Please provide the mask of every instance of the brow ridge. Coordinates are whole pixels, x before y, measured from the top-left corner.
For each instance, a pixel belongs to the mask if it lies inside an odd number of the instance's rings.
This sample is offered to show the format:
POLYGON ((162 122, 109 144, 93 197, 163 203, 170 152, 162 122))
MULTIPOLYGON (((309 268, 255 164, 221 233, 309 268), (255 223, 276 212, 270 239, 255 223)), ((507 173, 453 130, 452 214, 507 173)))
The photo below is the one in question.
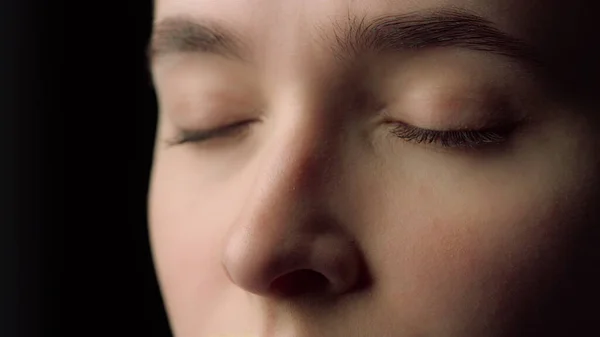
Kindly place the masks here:
POLYGON ((195 53, 214 54, 224 57, 242 59, 241 52, 243 48, 241 41, 237 36, 220 25, 215 23, 196 19, 186 16, 175 16, 166 18, 154 24, 152 35, 147 50, 148 56, 151 60, 166 55, 176 53, 195 53))
POLYGON ((370 20, 353 16, 349 13, 346 25, 334 24, 334 39, 335 43, 331 46, 335 55, 340 59, 347 59, 368 51, 379 53, 389 51, 402 51, 435 47, 453 47, 493 53, 514 59, 529 66, 538 67, 541 63, 533 48, 522 40, 512 36, 496 28, 492 22, 466 10, 453 8, 442 8, 433 10, 421 11, 398 15, 386 15, 370 20))
MULTIPOLYGON (((401 14, 390 14, 371 19, 354 16, 349 12, 345 26, 342 22, 333 22, 333 37, 325 40, 338 60, 346 61, 366 52, 398 52, 436 47, 452 47, 492 53, 508 57, 530 67, 539 67, 541 63, 533 48, 522 40, 501 31, 490 21, 467 10, 455 8, 440 8, 401 14)), ((163 19, 155 23, 151 39, 147 51, 150 62, 164 55, 175 53, 197 53, 210 54, 247 61, 249 48, 238 35, 213 22, 181 15, 163 19)))

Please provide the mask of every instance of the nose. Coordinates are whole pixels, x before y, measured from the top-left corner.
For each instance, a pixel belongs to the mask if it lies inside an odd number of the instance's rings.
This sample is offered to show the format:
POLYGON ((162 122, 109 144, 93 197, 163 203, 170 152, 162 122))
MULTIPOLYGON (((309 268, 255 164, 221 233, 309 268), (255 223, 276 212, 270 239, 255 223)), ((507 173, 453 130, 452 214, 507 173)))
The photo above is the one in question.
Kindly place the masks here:
POLYGON ((231 227, 225 242, 222 258, 222 265, 231 282, 248 292, 267 297, 283 296, 287 297, 308 294, 327 296, 343 294, 357 288, 363 278, 364 269, 359 248, 349 231, 334 217, 326 202, 332 190, 327 186, 333 186, 335 179, 332 175, 335 171, 331 148, 325 149, 322 142, 308 134, 297 133, 286 142, 275 142, 262 161, 264 165, 235 224, 231 227))

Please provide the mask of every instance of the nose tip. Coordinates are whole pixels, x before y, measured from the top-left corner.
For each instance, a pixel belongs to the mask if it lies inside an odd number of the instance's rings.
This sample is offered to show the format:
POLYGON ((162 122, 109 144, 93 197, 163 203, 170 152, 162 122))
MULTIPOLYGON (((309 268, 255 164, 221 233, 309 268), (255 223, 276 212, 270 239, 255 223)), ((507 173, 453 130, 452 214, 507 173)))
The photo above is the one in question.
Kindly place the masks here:
POLYGON ((351 240, 347 240, 340 234, 321 234, 312 237, 289 235, 271 245, 265 242, 259 246, 259 242, 251 239, 238 237, 230 242, 223 256, 222 265, 231 282, 246 291, 265 297, 292 297, 304 295, 335 296, 349 291, 358 286, 361 279, 362 265, 358 250, 351 240))
POLYGON ((295 119, 289 130, 293 131, 270 143, 258 158, 256 171, 247 171, 255 174, 244 201, 225 238, 222 254, 222 265, 231 282, 247 292, 266 297, 289 296, 310 293, 316 293, 325 296, 342 294, 351 290, 359 283, 363 271, 360 251, 349 230, 336 215, 346 215, 335 205, 342 205, 335 200, 342 194, 340 180, 343 175, 335 158, 339 155, 336 142, 331 141, 325 123, 309 114, 306 118, 295 119))

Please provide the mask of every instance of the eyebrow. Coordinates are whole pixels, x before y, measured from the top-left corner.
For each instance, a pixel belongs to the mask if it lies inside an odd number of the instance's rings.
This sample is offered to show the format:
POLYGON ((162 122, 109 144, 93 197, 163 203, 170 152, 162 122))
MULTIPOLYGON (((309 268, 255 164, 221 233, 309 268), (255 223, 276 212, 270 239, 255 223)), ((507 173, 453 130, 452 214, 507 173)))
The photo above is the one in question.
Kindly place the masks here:
MULTIPOLYGON (((369 20, 348 15, 347 24, 335 23, 333 38, 325 39, 336 57, 344 61, 367 51, 380 52, 395 52, 436 47, 453 47, 492 53, 508 57, 528 66, 537 68, 541 63, 532 47, 525 42, 496 28, 492 22, 466 10, 449 8, 416 12, 400 15, 389 15, 369 20)), ((238 36, 216 24, 203 22, 185 17, 170 17, 155 23, 148 48, 148 56, 151 63, 160 56, 177 53, 203 53, 246 60, 248 48, 243 44, 238 36)))
POLYGON ((147 55, 151 63, 155 59, 168 54, 187 53, 202 53, 242 59, 244 46, 236 35, 215 23, 201 21, 183 16, 175 16, 166 18, 154 24, 151 38, 147 50, 147 55))

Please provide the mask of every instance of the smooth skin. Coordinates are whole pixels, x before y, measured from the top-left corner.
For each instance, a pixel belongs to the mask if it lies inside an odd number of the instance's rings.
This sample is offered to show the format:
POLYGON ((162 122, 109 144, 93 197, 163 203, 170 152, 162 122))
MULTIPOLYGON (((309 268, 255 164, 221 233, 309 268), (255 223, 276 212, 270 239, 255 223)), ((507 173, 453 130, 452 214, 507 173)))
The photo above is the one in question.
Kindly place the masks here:
POLYGON ((600 334, 594 323, 599 309, 598 202, 600 183, 598 100, 595 93, 598 81, 592 18, 592 1, 442 0, 156 0, 155 28, 151 46, 151 66, 160 110, 149 198, 149 222, 156 269, 175 337, 248 336, 269 337, 574 336, 600 334), (380 50, 331 48, 359 22, 368 23, 390 15, 424 19, 438 13, 460 13, 478 16, 528 49, 539 63, 463 45, 432 45, 380 50), (500 125, 516 125, 500 142, 469 147, 444 147, 440 142, 422 142, 395 134, 391 125, 399 123, 429 130, 478 129, 500 125), (239 48, 230 53, 202 47, 193 22, 222 29, 236 36, 239 48), (197 137, 181 143, 182 130, 192 131, 197 137), (214 133, 198 135, 201 130, 221 130, 214 133))

